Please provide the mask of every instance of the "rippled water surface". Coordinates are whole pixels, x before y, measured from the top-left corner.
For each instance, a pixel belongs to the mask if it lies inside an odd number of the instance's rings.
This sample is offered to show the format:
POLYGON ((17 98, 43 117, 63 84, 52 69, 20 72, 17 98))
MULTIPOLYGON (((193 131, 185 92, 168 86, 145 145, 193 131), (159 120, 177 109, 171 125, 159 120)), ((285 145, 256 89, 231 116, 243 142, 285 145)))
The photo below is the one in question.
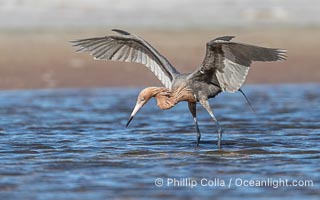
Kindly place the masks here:
POLYGON ((22 91, 0 91, 0 199, 163 199, 172 197, 184 199, 213 199, 219 197, 223 199, 235 198, 254 199, 258 197, 282 197, 286 199, 318 198, 320 194, 320 85, 276 85, 268 86, 254 85, 244 88, 255 108, 256 113, 251 112, 241 94, 221 94, 211 101, 215 114, 225 131, 222 150, 216 150, 216 129, 208 114, 198 105, 199 126, 202 132, 202 140, 199 148, 195 147, 195 137, 193 121, 185 102, 181 103, 171 110, 162 111, 157 108, 155 100, 150 102, 138 113, 128 129, 124 127, 135 103, 139 89, 77 89, 22 91), (285 180, 290 184, 295 180, 300 181, 300 187, 278 185, 285 180), (259 181, 269 181, 270 185, 258 186, 259 181), (254 186, 247 185, 253 180, 254 186))

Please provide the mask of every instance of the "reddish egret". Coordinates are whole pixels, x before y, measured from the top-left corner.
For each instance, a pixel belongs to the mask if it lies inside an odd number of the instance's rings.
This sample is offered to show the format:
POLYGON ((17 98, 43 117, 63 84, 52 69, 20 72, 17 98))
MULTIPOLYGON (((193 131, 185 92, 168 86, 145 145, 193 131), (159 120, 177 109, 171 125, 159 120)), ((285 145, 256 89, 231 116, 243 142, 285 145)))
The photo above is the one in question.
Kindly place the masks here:
POLYGON ((165 87, 149 87, 142 90, 139 95, 135 106, 126 126, 128 126, 135 114, 154 96, 160 109, 170 109, 181 101, 187 101, 189 109, 193 117, 195 127, 197 134, 197 139, 196 144, 199 145, 201 134, 198 125, 196 114, 196 103, 199 102, 208 112, 216 125, 218 134, 217 145, 221 149, 221 139, 223 131, 212 110, 208 101, 209 98, 213 98, 221 92, 228 92, 233 93, 237 91, 241 92, 241 87, 244 82, 252 62, 255 61, 280 61, 286 59, 286 50, 260 47, 231 41, 235 36, 227 36, 219 37, 208 42, 206 46, 206 54, 202 63, 198 69, 191 73, 186 74, 182 74, 177 71, 164 56, 161 55, 158 51, 142 38, 122 30, 114 29, 112 30, 120 35, 114 36, 97 37, 72 41, 73 46, 77 47, 78 52, 86 51, 93 55, 96 60, 103 60, 133 62, 142 64, 149 68, 165 87))

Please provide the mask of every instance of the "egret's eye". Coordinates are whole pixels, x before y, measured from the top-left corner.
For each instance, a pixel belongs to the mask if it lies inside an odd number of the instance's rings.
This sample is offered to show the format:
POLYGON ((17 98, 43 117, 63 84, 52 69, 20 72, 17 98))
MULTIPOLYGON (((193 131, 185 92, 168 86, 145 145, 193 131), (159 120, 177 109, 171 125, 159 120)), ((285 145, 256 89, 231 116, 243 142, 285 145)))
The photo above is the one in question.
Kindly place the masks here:
POLYGON ((145 98, 141 98, 140 101, 145 101, 145 98))

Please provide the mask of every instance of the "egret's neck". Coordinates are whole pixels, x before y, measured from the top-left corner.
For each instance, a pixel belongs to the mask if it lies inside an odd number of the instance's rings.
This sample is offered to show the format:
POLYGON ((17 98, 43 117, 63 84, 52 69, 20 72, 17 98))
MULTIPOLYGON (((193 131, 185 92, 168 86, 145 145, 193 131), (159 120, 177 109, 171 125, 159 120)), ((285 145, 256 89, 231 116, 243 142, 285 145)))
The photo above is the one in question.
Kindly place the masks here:
POLYGON ((172 97, 172 93, 169 89, 162 87, 152 87, 150 88, 152 96, 153 97, 155 97, 157 101, 157 105, 160 109, 165 110, 172 108, 176 103, 174 103, 174 99, 172 97))
POLYGON ((160 109, 165 110, 172 108, 176 103, 175 103, 173 98, 169 95, 159 94, 154 97, 157 99, 157 105, 160 109))
POLYGON ((151 97, 155 97, 162 94, 171 92, 166 88, 162 87, 149 87, 144 90, 148 90, 148 94, 149 93, 151 97))
POLYGON ((175 91, 170 91, 166 88, 162 88, 164 87, 160 88, 154 88, 153 91, 154 91, 153 96, 154 97, 156 98, 158 107, 163 110, 166 110, 171 108, 181 101, 196 102, 196 100, 193 94, 192 90, 189 89, 184 87, 176 89, 175 91))

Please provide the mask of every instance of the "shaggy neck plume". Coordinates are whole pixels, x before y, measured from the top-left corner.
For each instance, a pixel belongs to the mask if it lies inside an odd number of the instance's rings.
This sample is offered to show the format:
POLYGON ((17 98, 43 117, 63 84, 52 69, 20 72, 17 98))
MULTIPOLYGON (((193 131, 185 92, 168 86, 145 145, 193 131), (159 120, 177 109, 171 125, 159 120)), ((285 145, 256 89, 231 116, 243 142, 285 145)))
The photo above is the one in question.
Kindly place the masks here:
POLYGON ((157 101, 157 105, 160 109, 165 110, 172 108, 174 106, 181 101, 196 102, 196 100, 193 94, 192 90, 182 87, 184 88, 179 88, 173 91, 170 91, 169 89, 162 87, 149 87, 151 88, 146 88, 146 90, 149 90, 152 97, 155 97, 157 101))

